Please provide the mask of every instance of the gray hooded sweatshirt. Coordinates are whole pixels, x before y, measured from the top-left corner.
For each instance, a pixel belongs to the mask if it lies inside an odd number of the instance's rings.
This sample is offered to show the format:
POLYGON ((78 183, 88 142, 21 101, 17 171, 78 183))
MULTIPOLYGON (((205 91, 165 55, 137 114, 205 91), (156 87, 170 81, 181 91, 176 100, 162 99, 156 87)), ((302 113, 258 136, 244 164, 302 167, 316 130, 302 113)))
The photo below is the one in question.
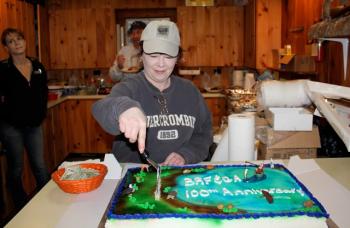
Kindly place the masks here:
POLYGON ((140 158, 136 143, 130 143, 119 130, 119 125, 118 121, 120 114, 132 107, 138 107, 143 111, 147 118, 146 148, 151 158, 159 163, 164 162, 168 155, 173 152, 180 154, 185 160, 186 164, 202 162, 208 156, 209 148, 212 143, 212 124, 211 115, 205 102, 199 90, 193 85, 191 81, 172 75, 170 76, 171 82, 170 87, 161 92, 146 79, 144 73, 140 72, 138 75, 129 78, 115 85, 108 96, 96 102, 92 108, 92 114, 104 130, 109 133, 116 136, 112 151, 119 162, 133 162, 138 163, 145 162, 140 158))

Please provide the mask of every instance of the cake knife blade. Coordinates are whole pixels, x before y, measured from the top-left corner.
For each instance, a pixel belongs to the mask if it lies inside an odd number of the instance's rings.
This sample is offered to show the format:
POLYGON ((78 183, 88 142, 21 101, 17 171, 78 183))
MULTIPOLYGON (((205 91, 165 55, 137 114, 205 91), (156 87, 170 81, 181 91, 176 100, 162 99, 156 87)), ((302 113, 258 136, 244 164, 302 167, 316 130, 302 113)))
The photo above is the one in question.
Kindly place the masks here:
POLYGON ((145 150, 142 154, 140 151, 140 155, 152 166, 156 169, 158 170, 159 165, 153 160, 150 158, 147 150, 145 150))

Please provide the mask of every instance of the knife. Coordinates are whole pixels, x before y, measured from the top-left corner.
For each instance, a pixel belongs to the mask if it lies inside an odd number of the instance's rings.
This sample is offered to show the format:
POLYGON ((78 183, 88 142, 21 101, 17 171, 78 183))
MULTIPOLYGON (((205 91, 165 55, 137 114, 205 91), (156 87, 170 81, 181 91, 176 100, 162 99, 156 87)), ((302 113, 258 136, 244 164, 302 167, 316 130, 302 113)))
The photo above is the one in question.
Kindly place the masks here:
POLYGON ((156 169, 158 170, 159 165, 153 160, 149 157, 149 154, 147 150, 146 150, 142 153, 140 153, 141 157, 142 157, 152 166, 156 169))

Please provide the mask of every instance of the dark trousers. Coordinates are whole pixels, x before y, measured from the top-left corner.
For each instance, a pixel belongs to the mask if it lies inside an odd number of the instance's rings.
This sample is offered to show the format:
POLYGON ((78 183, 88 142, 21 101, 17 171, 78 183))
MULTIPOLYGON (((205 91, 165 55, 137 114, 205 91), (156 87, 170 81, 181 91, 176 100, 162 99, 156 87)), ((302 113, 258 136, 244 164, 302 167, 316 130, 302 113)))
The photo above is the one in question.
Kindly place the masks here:
POLYGON ((7 158, 8 166, 8 182, 10 190, 13 196, 13 200, 16 207, 21 207, 27 202, 27 195, 24 190, 22 180, 22 175, 24 163, 23 154, 24 156, 24 149, 26 149, 31 167, 37 183, 37 189, 45 185, 49 179, 49 175, 43 157, 43 135, 41 126, 35 127, 28 127, 18 128, 6 123, 0 123, 0 134, 2 143, 5 150, 5 154, 7 158))

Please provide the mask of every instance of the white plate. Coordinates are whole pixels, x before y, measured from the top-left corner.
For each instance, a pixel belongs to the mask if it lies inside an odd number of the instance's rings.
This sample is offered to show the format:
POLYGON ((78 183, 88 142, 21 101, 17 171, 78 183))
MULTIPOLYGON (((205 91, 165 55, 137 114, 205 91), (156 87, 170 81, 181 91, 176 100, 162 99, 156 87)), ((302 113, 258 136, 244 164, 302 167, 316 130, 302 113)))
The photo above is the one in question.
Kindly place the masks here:
POLYGON ((130 68, 132 69, 128 68, 123 69, 121 71, 125 73, 136 73, 140 71, 140 69, 130 68))
POLYGON ((74 89, 78 88, 78 86, 68 85, 63 87, 65 88, 63 89, 74 89))
POLYGON ((63 86, 57 85, 49 85, 48 88, 50 90, 59 90, 65 88, 63 86))

